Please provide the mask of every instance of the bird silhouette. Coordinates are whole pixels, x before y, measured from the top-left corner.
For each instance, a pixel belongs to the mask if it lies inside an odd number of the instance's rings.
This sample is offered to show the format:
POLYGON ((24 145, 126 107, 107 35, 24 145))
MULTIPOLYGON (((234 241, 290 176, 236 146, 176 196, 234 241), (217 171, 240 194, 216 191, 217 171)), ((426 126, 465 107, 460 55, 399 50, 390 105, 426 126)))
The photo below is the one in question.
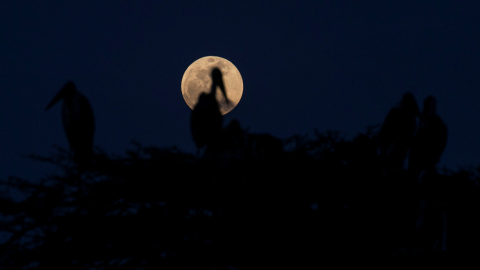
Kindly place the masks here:
POLYGON ((237 119, 233 119, 225 128, 223 132, 222 141, 223 145, 222 149, 228 157, 236 159, 242 158, 244 156, 246 137, 247 132, 241 127, 240 123, 237 119))
POLYGON ((270 134, 266 133, 246 133, 246 155, 253 158, 269 158, 278 157, 282 154, 283 150, 283 144, 281 140, 270 134))
POLYGON ((424 104, 419 127, 413 139, 409 155, 409 170, 416 173, 417 175, 422 171, 433 171, 441 156, 446 146, 447 140, 447 126, 440 117, 436 114, 436 100, 434 96, 429 96, 424 100, 424 104))
POLYGON ((63 125, 71 151, 73 152, 75 162, 80 165, 85 165, 91 160, 94 135, 94 118, 91 106, 87 98, 77 90, 75 85, 72 81, 68 81, 45 108, 46 111, 61 100, 63 101, 62 108, 62 119, 63 125))
POLYGON ((210 92, 200 94, 197 104, 193 108, 191 116, 191 131, 194 142, 196 144, 197 150, 204 148, 207 153, 213 153, 218 151, 221 145, 221 140, 223 125, 223 117, 220 111, 219 105, 216 99, 216 91, 218 86, 225 98, 227 103, 229 103, 220 69, 216 67, 212 69, 211 74, 212 82, 210 92))
POLYGON ((419 109, 416 100, 411 92, 406 92, 399 104, 391 109, 387 115, 382 125, 378 135, 378 143, 380 154, 387 169, 403 169, 409 147, 416 129, 417 121, 417 116, 419 116, 419 109))

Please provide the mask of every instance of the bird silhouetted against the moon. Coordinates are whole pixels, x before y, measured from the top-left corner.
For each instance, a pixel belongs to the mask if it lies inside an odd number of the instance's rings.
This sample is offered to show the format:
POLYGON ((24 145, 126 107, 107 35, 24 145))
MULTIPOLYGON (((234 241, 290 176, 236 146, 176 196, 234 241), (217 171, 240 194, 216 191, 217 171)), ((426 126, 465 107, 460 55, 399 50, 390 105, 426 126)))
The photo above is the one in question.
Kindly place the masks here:
POLYGON ((226 95, 230 102, 226 102, 225 96, 219 91, 217 92, 215 97, 219 105, 221 114, 224 115, 234 109, 240 101, 243 93, 243 80, 236 66, 226 59, 215 56, 207 56, 199 59, 194 62, 188 67, 183 76, 181 84, 181 89, 183 97, 188 106, 193 110, 198 101, 200 94, 210 92, 212 83, 211 70, 216 67, 222 72, 226 95))
POLYGON ((211 74, 212 82, 210 91, 206 93, 201 93, 197 103, 192 111, 191 120, 191 130, 194 142, 199 150, 205 146, 210 154, 218 152, 222 135, 223 123, 223 117, 220 111, 220 106, 216 97, 217 89, 219 89, 227 103, 231 103, 226 95, 225 88, 220 68, 212 68, 211 74))

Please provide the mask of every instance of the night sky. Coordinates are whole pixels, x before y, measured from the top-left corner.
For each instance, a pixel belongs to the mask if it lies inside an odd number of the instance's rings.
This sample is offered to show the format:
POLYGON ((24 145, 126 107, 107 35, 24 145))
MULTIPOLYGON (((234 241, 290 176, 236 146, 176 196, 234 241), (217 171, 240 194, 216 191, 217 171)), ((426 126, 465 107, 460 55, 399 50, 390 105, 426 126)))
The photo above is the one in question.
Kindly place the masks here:
POLYGON ((196 152, 189 128, 191 111, 184 101, 179 88, 185 69, 198 58, 211 55, 227 58, 240 70, 244 84, 243 96, 238 106, 224 118, 225 124, 235 118, 251 132, 269 133, 283 139, 292 135, 311 133, 315 128, 320 131, 337 130, 346 138, 350 138, 370 126, 381 123, 392 106, 399 102, 405 91, 413 92, 420 106, 427 95, 433 94, 438 100, 437 112, 448 125, 449 139, 439 165, 454 168, 480 165, 480 115, 478 108, 480 97, 480 1, 351 1, 205 1, 58 1, 50 5, 45 1, 3 1, 0 14, 0 179, 10 175, 36 179, 53 170, 51 166, 22 157, 30 154, 49 155, 55 152, 54 144, 69 148, 62 126, 60 103, 45 113, 44 108, 66 81, 71 79, 76 83, 78 90, 88 97, 93 108, 96 122, 95 144, 110 153, 121 154, 132 148, 131 139, 146 145, 162 147, 176 146, 187 152, 196 152))

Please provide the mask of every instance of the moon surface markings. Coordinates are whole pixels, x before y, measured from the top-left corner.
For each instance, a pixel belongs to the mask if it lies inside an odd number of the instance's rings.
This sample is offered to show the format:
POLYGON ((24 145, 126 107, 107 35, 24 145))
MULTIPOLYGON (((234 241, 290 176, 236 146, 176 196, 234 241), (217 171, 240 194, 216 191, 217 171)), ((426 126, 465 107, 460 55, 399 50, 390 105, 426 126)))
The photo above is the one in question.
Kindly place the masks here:
POLYGON ((193 109, 197 102, 199 95, 203 92, 210 91, 211 81, 210 75, 212 68, 217 67, 221 70, 229 103, 228 104, 221 93, 217 92, 215 96, 220 106, 220 110, 223 115, 234 109, 241 99, 243 92, 243 81, 239 71, 231 62, 223 58, 215 56, 207 56, 199 59, 192 63, 186 70, 182 79, 181 88, 184 99, 188 106, 193 109))

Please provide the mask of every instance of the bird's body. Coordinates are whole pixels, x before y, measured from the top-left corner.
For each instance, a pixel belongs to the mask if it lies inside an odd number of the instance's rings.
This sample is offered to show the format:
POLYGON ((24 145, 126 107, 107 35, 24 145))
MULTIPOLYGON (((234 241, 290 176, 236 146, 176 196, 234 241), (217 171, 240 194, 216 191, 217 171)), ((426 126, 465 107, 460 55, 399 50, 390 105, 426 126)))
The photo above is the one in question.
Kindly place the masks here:
POLYGON ((198 101, 192 111, 191 120, 191 127, 192 137, 198 149, 206 147, 208 151, 213 152, 218 151, 220 146, 223 127, 223 117, 220 111, 218 103, 215 96, 217 88, 218 86, 228 102, 223 81, 221 72, 218 68, 214 68, 211 73, 212 77, 212 82, 211 91, 207 93, 202 93, 199 97, 198 101))
POLYGON ((49 104, 46 109, 47 110, 61 99, 63 100, 62 109, 62 122, 70 148, 73 152, 75 161, 78 163, 84 164, 90 161, 93 149, 94 131, 94 120, 93 111, 88 100, 84 95, 77 91, 73 82, 67 82, 65 85, 49 104))
POLYGON ((246 144, 247 156, 255 158, 273 158, 278 157, 282 154, 283 150, 283 144, 281 140, 268 133, 259 133, 261 134, 248 133, 247 135, 246 144))
POLYGON ((443 121, 436 113, 436 102, 434 97, 430 96, 425 99, 422 120, 411 146, 409 158, 409 169, 418 172, 425 170, 430 171, 434 169, 440 158, 446 146, 448 133, 446 124, 443 121))
POLYGON ((387 167, 396 169, 403 168, 403 164, 406 158, 409 147, 417 125, 417 117, 419 114, 418 106, 412 94, 408 92, 404 94, 404 95, 400 104, 390 110, 383 123, 378 138, 378 142, 380 154, 387 166, 387 167))
POLYGON ((247 135, 246 131, 242 129, 238 120, 234 118, 225 128, 223 132, 223 138, 224 150, 226 153, 226 155, 232 158, 237 159, 244 157, 245 152, 246 136, 247 135))
POLYGON ((214 95, 203 93, 200 96, 197 104, 192 112, 191 119, 191 126, 192 136, 195 143, 198 148, 202 148, 208 145, 212 145, 216 141, 218 141, 222 131, 223 122, 223 118, 219 110, 218 104, 216 100, 214 95))

